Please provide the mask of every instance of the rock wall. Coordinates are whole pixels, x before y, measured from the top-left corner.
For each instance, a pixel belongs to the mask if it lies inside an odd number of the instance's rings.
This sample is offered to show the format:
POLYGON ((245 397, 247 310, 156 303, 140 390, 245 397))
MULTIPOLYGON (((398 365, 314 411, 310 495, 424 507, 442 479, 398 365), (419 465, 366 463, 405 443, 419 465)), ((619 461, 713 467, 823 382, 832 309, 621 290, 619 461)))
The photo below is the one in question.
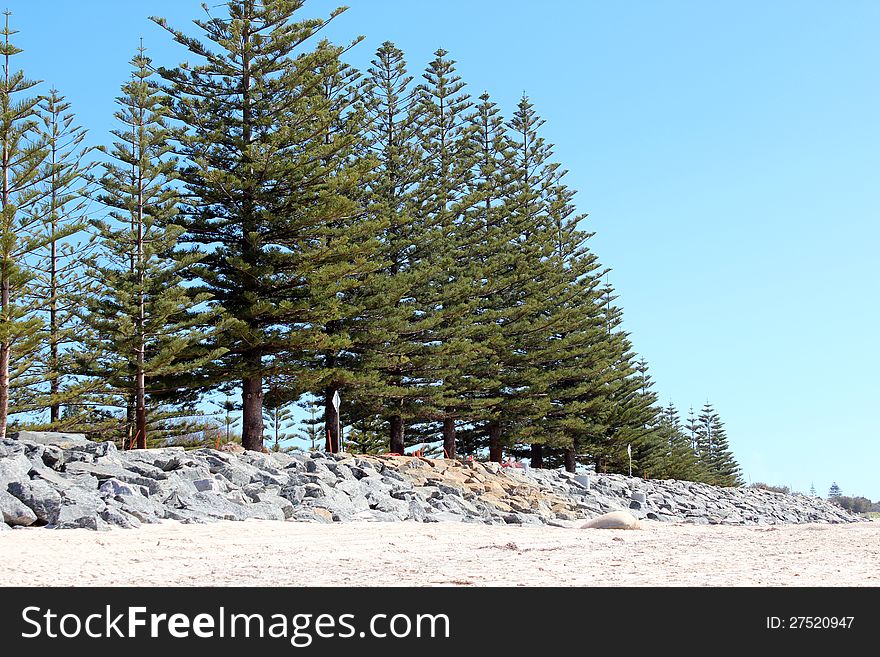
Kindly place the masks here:
POLYGON ((0 530, 15 526, 104 529, 114 526, 128 528, 167 519, 188 523, 252 518, 319 522, 403 520, 562 525, 624 508, 639 518, 662 521, 713 524, 841 523, 858 521, 857 517, 821 499, 750 489, 719 488, 692 482, 644 480, 616 475, 573 475, 560 471, 502 468, 499 464, 409 457, 246 452, 238 454, 208 449, 167 448, 118 452, 113 444, 54 436, 21 434, 17 439, 0 440, 0 530))

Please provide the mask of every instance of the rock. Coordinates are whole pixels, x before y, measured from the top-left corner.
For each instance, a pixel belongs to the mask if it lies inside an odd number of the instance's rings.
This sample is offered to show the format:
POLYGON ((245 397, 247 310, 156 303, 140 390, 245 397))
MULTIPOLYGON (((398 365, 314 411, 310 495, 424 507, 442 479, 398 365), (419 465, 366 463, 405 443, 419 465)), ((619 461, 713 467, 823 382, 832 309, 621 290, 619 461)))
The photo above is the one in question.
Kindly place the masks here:
POLYGON ((180 507, 178 511, 182 509, 194 512, 196 514, 209 518, 227 520, 243 520, 250 516, 245 507, 228 499, 221 494, 212 492, 196 492, 192 496, 180 501, 180 507))
POLYGON ((153 494, 161 491, 161 486, 157 480, 130 471, 116 464, 106 461, 93 463, 80 462, 66 463, 64 471, 69 474, 79 474, 84 473, 92 475, 101 481, 114 478, 127 483, 145 486, 153 494))
POLYGON ((217 480, 213 478, 203 478, 192 481, 192 483, 196 490, 200 492, 212 491, 217 492, 228 492, 228 486, 223 485, 217 480))
POLYGON ((0 490, 0 517, 2 517, 3 524, 7 524, 13 526, 29 526, 35 523, 38 519, 35 513, 25 504, 20 499, 4 490, 0 490))
POLYGON ((99 529, 103 526, 97 522, 101 512, 106 509, 106 505, 96 491, 90 491, 72 487, 61 491, 61 503, 57 517, 54 523, 58 528, 81 528, 99 529))
POLYGON ((117 506, 127 513, 133 516, 143 523, 155 523, 166 518, 171 518, 170 511, 166 506, 146 497, 139 495, 119 495, 112 498, 107 502, 108 506, 117 506))
POLYGON ((129 529, 134 529, 141 526, 141 521, 135 516, 125 512, 124 510, 108 505, 104 510, 100 512, 100 517, 109 524, 119 527, 129 529))
POLYGON ((18 441, 7 437, 0 440, 0 461, 4 458, 10 457, 24 452, 24 445, 18 441))
POLYGON ((582 529, 594 528, 601 529, 622 529, 627 530, 640 529, 640 525, 637 519, 631 514, 625 511, 615 511, 592 519, 581 525, 582 529))
POLYGON ((282 519, 286 520, 292 518, 294 514, 295 508, 294 504, 284 497, 270 494, 260 493, 257 496, 256 502, 266 504, 270 504, 276 507, 281 511, 282 519))
POLYGON ((120 496, 146 495, 143 488, 135 485, 120 481, 114 478, 111 478, 104 481, 99 487, 99 491, 111 497, 120 496))
MULTIPOLYGON (((288 517, 281 508, 268 502, 258 502, 247 505, 245 508, 250 518, 268 520, 284 521, 288 517)), ((292 514, 292 506, 291 508, 291 516, 292 514)))
POLYGON ((21 451, 0 459, 0 489, 6 490, 8 485, 13 482, 20 482, 29 480, 29 472, 33 466, 24 454, 23 450, 21 451))
POLYGON ((38 479, 33 481, 13 482, 8 485, 8 492, 17 498, 33 511, 39 521, 46 524, 55 524, 58 519, 62 502, 61 495, 51 486, 47 482, 38 479))
POLYGON ((59 447, 82 446, 86 446, 91 442, 86 440, 85 434, 77 433, 44 432, 26 431, 19 431, 11 434, 10 438, 14 440, 25 441, 45 445, 54 445, 59 447))
POLYGON ((590 476, 583 474, 575 475, 571 481, 575 484, 587 490, 590 490, 590 476))
POLYGON ((196 464, 195 459, 185 452, 184 447, 167 447, 165 448, 157 448, 130 450, 117 452, 117 459, 123 463, 139 462, 146 463, 166 472, 180 469, 188 464, 196 464))

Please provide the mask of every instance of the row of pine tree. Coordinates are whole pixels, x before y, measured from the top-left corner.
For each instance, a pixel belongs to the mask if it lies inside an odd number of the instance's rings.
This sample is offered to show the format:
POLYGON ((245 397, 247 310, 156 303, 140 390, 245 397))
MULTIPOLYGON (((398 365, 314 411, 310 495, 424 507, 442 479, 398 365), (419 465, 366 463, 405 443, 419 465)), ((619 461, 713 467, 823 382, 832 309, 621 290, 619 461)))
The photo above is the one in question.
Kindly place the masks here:
POLYGON ((530 457, 534 467, 588 463, 612 472, 627 472, 631 447, 634 473, 735 485, 741 481, 720 420, 710 405, 682 426, 674 407, 660 409, 645 362, 637 360, 604 268, 591 251, 563 171, 540 132, 543 122, 526 96, 507 120, 488 94, 472 97, 448 53, 439 49, 418 80, 410 74, 403 53, 389 41, 381 45, 367 71, 358 71, 342 60, 359 39, 338 46, 320 35, 341 10, 319 19, 300 19, 301 0, 230 0, 221 14, 197 20, 198 38, 153 18, 192 58, 174 68, 155 67, 142 47, 131 61, 132 77, 120 88, 112 144, 92 149, 60 93, 34 94, 35 83, 14 70, 9 14, 3 34, 4 79, 0 80, 0 134, 3 184, 0 235, 0 437, 14 425, 85 431, 141 448, 181 431, 208 395, 241 393, 241 404, 226 403, 227 430, 240 410, 242 445, 255 450, 274 437, 295 403, 318 403, 321 443, 338 452, 342 418, 355 448, 402 453, 412 445, 435 440, 447 457, 488 452, 490 460, 530 457))

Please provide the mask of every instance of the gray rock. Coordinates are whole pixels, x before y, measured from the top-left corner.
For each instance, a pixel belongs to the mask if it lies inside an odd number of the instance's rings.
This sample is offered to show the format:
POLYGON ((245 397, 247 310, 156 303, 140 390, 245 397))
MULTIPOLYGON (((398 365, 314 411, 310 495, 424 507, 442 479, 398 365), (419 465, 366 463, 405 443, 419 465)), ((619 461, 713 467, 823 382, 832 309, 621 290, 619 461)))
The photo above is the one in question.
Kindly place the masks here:
POLYGON ((58 519, 62 502, 61 495, 51 486, 46 482, 40 479, 31 481, 13 482, 9 484, 7 490, 33 511, 39 521, 46 524, 55 524, 58 519))
POLYGON ((102 481, 113 478, 127 483, 145 486, 153 494, 161 491, 160 482, 156 480, 130 471, 119 465, 107 461, 91 463, 77 461, 72 463, 66 463, 64 471, 69 474, 78 474, 85 473, 93 476, 102 481))
MULTIPOLYGON (((250 517, 256 519, 284 521, 288 517, 280 507, 268 502, 258 502, 247 505, 245 508, 250 517)), ((293 510, 291 505, 291 516, 293 510)))
POLYGON ((183 447, 169 447, 138 450, 129 450, 118 452, 117 458, 124 463, 139 462, 148 464, 167 472, 180 469, 186 465, 196 463, 195 459, 187 454, 183 447))
POLYGON ((206 478, 194 480, 192 483, 196 490, 200 492, 212 491, 217 492, 228 492, 228 487, 212 477, 210 478, 206 478))
POLYGON ((127 513, 133 516, 143 523, 155 523, 166 518, 172 518, 168 513, 174 511, 152 499, 139 495, 121 495, 113 498, 107 502, 108 506, 117 506, 127 513))
POLYGON ((142 487, 120 481, 114 478, 111 478, 104 481, 99 487, 99 491, 104 494, 112 497, 121 496, 145 495, 149 493, 142 487))
POLYGON ((18 498, 4 490, 0 490, 0 515, 4 524, 15 526, 29 526, 35 523, 38 519, 35 513, 25 504, 18 498))
POLYGON ((19 454, 24 452, 24 445, 19 441, 7 437, 0 440, 0 461, 4 458, 19 454))
POLYGON ((10 439, 21 441, 27 441, 39 444, 48 445, 55 445, 61 447, 67 447, 73 445, 86 445, 90 442, 86 440, 85 434, 77 433, 44 432, 28 431, 18 431, 10 435, 10 439))
POLYGON ((68 487, 76 487, 88 490, 93 490, 98 488, 98 478, 86 473, 78 474, 68 474, 64 472, 60 472, 41 464, 34 466, 30 472, 31 479, 42 479, 60 491, 68 487))
POLYGON ((198 492, 185 501, 183 508, 211 518, 227 520, 243 520, 249 516, 246 508, 242 505, 229 500, 221 494, 210 492, 198 492))
POLYGON ((117 508, 113 505, 108 505, 105 509, 100 512, 100 517, 109 524, 126 529, 134 529, 141 526, 141 521, 135 516, 126 512, 122 508, 117 508))
POLYGON ((54 523, 59 528, 81 528, 98 529, 102 528, 101 523, 91 521, 99 519, 101 512, 106 509, 106 504, 96 491, 88 491, 80 488, 72 487, 61 491, 61 503, 58 515, 54 523))
POLYGON ((29 472, 33 465, 27 458, 22 451, 0 459, 0 489, 5 490, 10 483, 15 482, 20 482, 29 480, 29 472))
POLYGON ((280 510, 284 520, 292 518, 294 514, 295 508, 294 504, 289 500, 281 496, 261 493, 257 495, 256 503, 270 504, 276 507, 280 510))
POLYGON ((425 516, 424 522, 464 522, 464 516, 446 511, 436 511, 425 516))

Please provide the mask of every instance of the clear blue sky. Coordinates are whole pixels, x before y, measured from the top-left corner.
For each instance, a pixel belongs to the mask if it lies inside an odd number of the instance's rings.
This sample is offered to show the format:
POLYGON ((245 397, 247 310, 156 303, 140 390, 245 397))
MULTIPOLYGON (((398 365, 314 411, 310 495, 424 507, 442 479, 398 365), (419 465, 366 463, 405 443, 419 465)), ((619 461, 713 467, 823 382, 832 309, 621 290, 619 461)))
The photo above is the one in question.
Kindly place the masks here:
MULTIPOLYGON (((721 414, 747 480, 783 484, 806 493, 812 482, 823 496, 835 480, 846 494, 880 499, 878 428, 878 246, 880 242, 880 4, 871 0, 838 2, 646 1, 621 2, 481 0, 349 0, 350 10, 337 20, 329 36, 340 41, 363 33, 367 39, 350 54, 350 62, 363 68, 380 42, 390 38, 407 53, 413 72, 420 72, 437 46, 449 50, 474 96, 487 89, 508 113, 525 90, 547 122, 544 135, 552 142, 596 234, 592 248, 609 267, 636 349, 649 361, 662 402, 673 401, 684 413, 710 399, 721 414)), ((31 77, 46 80, 68 96, 95 144, 107 138, 115 96, 141 36, 157 64, 174 65, 186 57, 146 16, 158 13, 180 28, 202 13, 197 0, 84 1, 78 2, 9 0, 19 45, 27 51, 18 59, 31 77)), ((338 2, 308 0, 303 15, 322 15, 338 2)))

